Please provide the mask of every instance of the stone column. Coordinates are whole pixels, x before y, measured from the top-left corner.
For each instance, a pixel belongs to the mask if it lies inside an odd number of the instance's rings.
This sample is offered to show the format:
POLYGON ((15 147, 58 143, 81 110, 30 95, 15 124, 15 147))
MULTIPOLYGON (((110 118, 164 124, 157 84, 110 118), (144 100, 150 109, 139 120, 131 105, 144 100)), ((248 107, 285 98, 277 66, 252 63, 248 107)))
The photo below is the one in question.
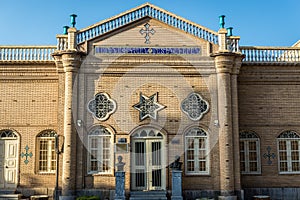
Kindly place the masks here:
POLYGON ((75 199, 76 181, 76 139, 77 135, 73 119, 73 113, 72 109, 77 109, 72 107, 73 93, 73 85, 79 68, 84 55, 84 53, 76 50, 76 44, 74 39, 76 36, 76 28, 70 28, 68 34, 69 40, 68 49, 66 50, 55 52, 53 55, 57 65, 58 71, 63 69, 64 75, 64 117, 63 124, 64 146, 63 158, 62 171, 62 195, 59 199, 64 200, 75 199))
POLYGON ((181 200, 183 199, 182 194, 182 171, 180 170, 172 170, 172 193, 171 200, 181 200))
POLYGON ((236 199, 236 190, 240 188, 240 184, 239 177, 236 177, 237 172, 239 163, 239 159, 236 159, 235 155, 238 148, 238 141, 235 141, 239 138, 233 135, 238 131, 238 125, 237 120, 238 116, 237 103, 237 92, 236 77, 232 77, 233 72, 236 72, 236 58, 241 60, 242 56, 240 53, 234 53, 226 51, 219 51, 218 53, 214 54, 216 66, 217 76, 218 94, 219 138, 219 145, 220 167, 220 187, 221 195, 218 199, 236 199))

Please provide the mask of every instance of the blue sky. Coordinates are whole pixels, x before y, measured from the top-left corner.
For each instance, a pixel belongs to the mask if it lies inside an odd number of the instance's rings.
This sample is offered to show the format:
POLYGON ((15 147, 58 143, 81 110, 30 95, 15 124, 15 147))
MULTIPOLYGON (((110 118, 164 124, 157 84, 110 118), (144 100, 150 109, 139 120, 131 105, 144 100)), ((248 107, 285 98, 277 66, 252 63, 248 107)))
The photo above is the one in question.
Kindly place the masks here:
MULTIPOLYGON (((216 31, 218 30, 218 16, 223 14, 226 15, 226 27, 230 26, 234 27, 233 34, 241 36, 241 45, 262 46, 291 46, 300 39, 300 0, 148 0, 148 2, 201 25, 216 31)), ((56 34, 62 33, 62 27, 69 24, 69 15, 73 13, 78 15, 76 28, 81 29, 105 19, 113 16, 147 2, 142 0, 41 0, 0 0, 0 45, 56 45, 56 34)))

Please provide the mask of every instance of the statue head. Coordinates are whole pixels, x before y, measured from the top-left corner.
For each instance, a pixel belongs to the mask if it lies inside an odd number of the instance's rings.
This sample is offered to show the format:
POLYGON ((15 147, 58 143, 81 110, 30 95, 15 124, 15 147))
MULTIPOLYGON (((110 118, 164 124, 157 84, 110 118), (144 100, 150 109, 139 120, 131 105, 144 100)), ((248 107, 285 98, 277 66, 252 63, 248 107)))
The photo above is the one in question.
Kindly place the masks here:
POLYGON ((123 158, 123 157, 119 155, 118 158, 117 158, 119 163, 121 163, 123 158))

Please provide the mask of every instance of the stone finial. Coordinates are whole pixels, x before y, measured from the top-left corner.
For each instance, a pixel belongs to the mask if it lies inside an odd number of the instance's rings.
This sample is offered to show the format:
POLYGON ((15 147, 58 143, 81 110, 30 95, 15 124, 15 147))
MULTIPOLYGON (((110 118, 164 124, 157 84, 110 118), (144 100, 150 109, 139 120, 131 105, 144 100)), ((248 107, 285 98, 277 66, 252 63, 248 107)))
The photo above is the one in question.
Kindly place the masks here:
POLYGON ((71 14, 70 17, 70 22, 73 28, 74 26, 75 28, 76 23, 76 19, 77 15, 75 14, 71 14))
POLYGON ((122 156, 118 156, 117 160, 118 158, 118 163, 115 164, 117 168, 117 172, 118 171, 121 172, 119 171, 124 171, 124 165, 127 163, 122 162, 123 157, 122 156))
POLYGON ((69 34, 68 33, 69 26, 63 26, 63 34, 65 35, 69 34))
POLYGON ((228 29, 227 27, 227 36, 229 37, 233 35, 233 27, 229 27, 228 29))
POLYGON ((224 29, 225 27, 225 15, 221 15, 220 17, 219 15, 219 25, 220 29, 224 29))

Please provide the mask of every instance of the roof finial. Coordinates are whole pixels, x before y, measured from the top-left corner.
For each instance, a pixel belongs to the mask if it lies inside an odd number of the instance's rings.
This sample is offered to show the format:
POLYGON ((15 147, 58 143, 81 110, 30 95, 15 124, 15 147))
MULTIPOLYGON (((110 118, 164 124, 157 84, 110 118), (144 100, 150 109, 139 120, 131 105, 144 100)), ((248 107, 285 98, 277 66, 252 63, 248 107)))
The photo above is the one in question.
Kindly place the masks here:
POLYGON ((220 17, 219 15, 219 23, 220 29, 221 29, 225 28, 225 15, 221 15, 220 17))
POLYGON ((227 27, 227 36, 232 36, 233 34, 233 27, 229 27, 228 29, 227 27))
POLYGON ((76 23, 76 19, 77 15, 76 14, 72 14, 70 15, 71 19, 70 24, 71 22, 72 27, 75 27, 76 23))
POLYGON ((68 33, 69 26, 63 26, 63 34, 65 35, 69 34, 68 33))

